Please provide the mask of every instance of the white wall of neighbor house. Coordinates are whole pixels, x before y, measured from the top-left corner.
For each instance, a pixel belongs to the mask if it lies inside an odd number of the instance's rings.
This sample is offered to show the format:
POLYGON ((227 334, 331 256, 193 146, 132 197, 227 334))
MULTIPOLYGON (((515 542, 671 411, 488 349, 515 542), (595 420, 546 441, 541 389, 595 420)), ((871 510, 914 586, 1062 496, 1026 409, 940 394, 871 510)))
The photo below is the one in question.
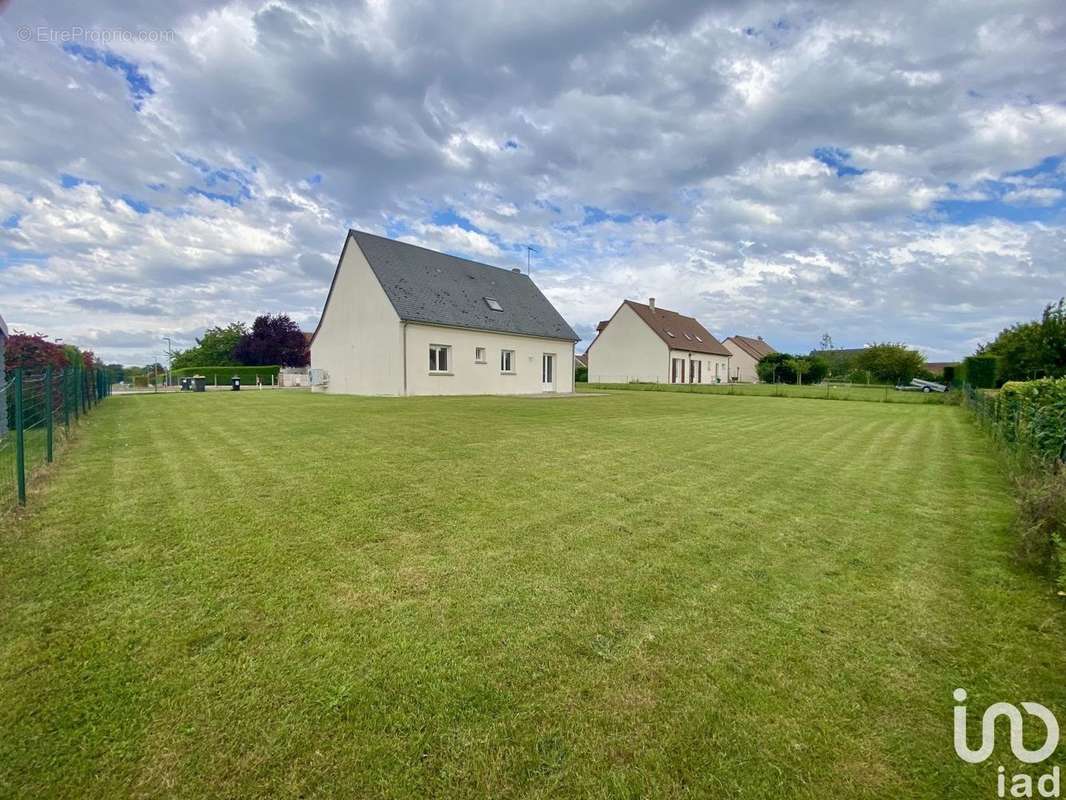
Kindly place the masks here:
POLYGON ((731 376, 735 378, 740 382, 754 383, 759 381, 757 370, 757 361, 749 354, 732 341, 727 339, 723 344, 732 354, 731 363, 731 376))
POLYGON ((730 366, 730 359, 722 356, 678 350, 670 350, 670 371, 667 382, 707 384, 727 383, 730 366), (676 371, 674 363, 676 359, 679 363, 676 371))
POLYGON ((663 340, 627 305, 623 303, 611 319, 608 325, 593 342, 588 351, 589 383, 668 382, 669 349, 663 340))
POLYGON ((574 391, 574 343, 567 341, 408 322, 406 327, 407 377, 407 393, 413 395, 513 394, 536 394, 547 390, 543 381, 544 355, 549 353, 553 358, 552 392, 567 393, 574 391), (434 346, 449 347, 446 370, 430 371, 430 350, 434 346), (501 351, 511 351, 511 371, 504 371, 501 367, 501 351), (483 362, 478 359, 478 349, 483 349, 483 362))
POLYGON ((349 238, 328 304, 311 347, 311 368, 327 370, 328 385, 315 390, 341 394, 398 395, 403 393, 403 383, 401 326, 399 317, 355 241, 349 238))

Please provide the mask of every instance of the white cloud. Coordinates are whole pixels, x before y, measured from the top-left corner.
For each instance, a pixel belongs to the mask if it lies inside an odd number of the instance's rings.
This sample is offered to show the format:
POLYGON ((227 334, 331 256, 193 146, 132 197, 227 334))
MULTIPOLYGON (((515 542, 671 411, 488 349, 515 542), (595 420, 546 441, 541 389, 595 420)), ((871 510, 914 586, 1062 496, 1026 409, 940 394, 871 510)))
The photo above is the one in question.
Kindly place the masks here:
POLYGON ((440 2, 429 15, 420 7, 374 1, 358 12, 333 0, 117 3, 15 3, 0 20, 0 124, 11 133, 0 142, 0 292, 4 317, 20 326, 94 344, 106 356, 135 360, 154 357, 160 334, 187 340, 205 326, 268 311, 287 311, 308 327, 315 322, 346 227, 355 225, 507 266, 525 262, 525 244, 538 246, 533 275, 583 334, 626 297, 657 296, 661 305, 699 314, 716 333, 760 332, 780 347, 809 348, 827 328, 842 345, 887 338, 920 342, 939 354, 959 355, 1012 319, 1031 317, 1062 289, 1064 174, 1020 173, 1066 150, 1066 123, 1058 55, 1066 26, 1055 2, 888 5, 871 14, 866 4, 721 5, 440 2), (136 109, 124 70, 66 52, 53 43, 19 43, 14 31, 23 26, 175 29, 175 41, 119 43, 112 48, 152 84, 136 109), (1001 202, 1043 213, 1031 222, 950 217, 939 201, 994 201, 989 181, 1006 183, 1001 202), (450 209, 471 225, 433 224, 434 213, 450 209), (87 181, 63 187, 61 174, 87 181))

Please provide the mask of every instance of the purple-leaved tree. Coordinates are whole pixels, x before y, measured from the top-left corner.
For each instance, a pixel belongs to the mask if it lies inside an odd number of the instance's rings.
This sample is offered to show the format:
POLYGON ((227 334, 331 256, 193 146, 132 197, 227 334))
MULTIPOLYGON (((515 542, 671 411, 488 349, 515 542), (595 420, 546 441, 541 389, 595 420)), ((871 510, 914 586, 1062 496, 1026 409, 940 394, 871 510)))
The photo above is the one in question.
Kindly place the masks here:
POLYGON ((279 365, 286 367, 306 367, 309 363, 309 356, 305 337, 297 324, 285 314, 263 315, 256 318, 250 331, 240 339, 234 350, 234 358, 239 364, 248 366, 279 365))

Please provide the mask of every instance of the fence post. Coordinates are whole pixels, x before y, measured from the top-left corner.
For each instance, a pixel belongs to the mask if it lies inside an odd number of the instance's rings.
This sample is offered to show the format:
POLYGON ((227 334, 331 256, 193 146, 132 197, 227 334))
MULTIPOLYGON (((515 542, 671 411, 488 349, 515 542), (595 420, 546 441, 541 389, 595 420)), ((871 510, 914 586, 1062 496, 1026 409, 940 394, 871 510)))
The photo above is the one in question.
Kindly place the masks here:
POLYGON ((25 447, 23 395, 23 369, 20 367, 15 370, 14 392, 16 437, 16 468, 18 499, 20 505, 26 505, 25 447))
POLYGON ((63 420, 65 432, 69 437, 70 417, 70 373, 69 368, 64 368, 61 372, 61 389, 63 405, 63 420))
POLYGON ((45 392, 46 432, 47 440, 46 459, 47 463, 52 463, 54 452, 54 431, 53 408, 54 401, 52 373, 52 366, 47 366, 45 374, 45 392))

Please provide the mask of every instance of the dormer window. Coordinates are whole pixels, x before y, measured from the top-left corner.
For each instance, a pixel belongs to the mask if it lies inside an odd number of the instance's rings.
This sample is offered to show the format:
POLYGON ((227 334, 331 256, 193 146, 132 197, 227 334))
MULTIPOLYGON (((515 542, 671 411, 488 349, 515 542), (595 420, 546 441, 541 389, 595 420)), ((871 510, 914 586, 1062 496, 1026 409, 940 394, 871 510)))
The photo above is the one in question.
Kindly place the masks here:
POLYGON ((501 305, 495 298, 485 297, 484 299, 488 307, 493 311, 498 312, 504 311, 501 305))

